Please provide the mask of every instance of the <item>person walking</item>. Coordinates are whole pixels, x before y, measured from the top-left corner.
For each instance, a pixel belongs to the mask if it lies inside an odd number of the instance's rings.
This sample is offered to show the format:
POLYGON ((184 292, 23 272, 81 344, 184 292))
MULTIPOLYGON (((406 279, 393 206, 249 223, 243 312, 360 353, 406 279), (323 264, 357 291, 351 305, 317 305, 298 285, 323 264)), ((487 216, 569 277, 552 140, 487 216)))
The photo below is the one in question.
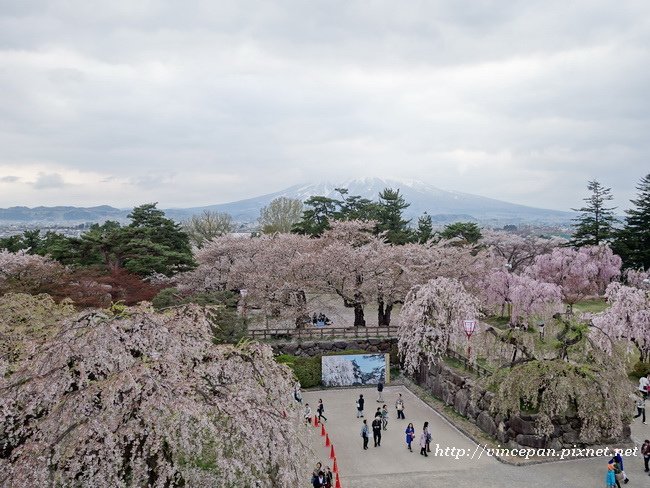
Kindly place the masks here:
POLYGON ((323 419, 326 421, 327 421, 327 417, 324 416, 324 410, 325 412, 324 405, 322 399, 319 399, 317 409, 318 416, 319 422, 323 419))
POLYGON ((377 407, 377 409, 374 416, 376 419, 376 417, 380 417, 381 419, 381 407, 377 407))
POLYGON ((420 436, 420 454, 426 456, 424 457, 428 457, 427 450, 426 451, 427 445, 427 441, 426 443, 427 436, 426 432, 423 431, 420 436))
POLYGON ((431 452, 430 445, 432 438, 431 434, 429 430, 429 421, 425 422, 423 428, 423 432, 425 435, 425 442, 426 452, 431 452))
POLYGON ((380 447, 381 441, 381 431, 382 425, 381 418, 379 417, 375 417, 371 425, 372 425, 373 435, 374 447, 380 447))
POLYGON ((382 381, 380 380, 377 386, 378 395, 377 402, 383 403, 384 399, 383 398, 383 390, 384 386, 382 381))
POLYGON ((302 404, 302 400, 303 400, 299 383, 296 383, 295 387, 294 385, 294 398, 298 403, 302 404))
MULTIPOLYGON (((626 474, 624 468, 624 464, 623 459, 621 453, 621 449, 615 449, 615 453, 614 457, 609 462, 615 464, 615 468, 617 467, 620 472, 620 478, 622 478, 625 484, 629 482, 629 479, 626 474)), ((619 478, 617 477, 617 483, 619 478)))
POLYGON ((362 421, 361 436, 363 439, 363 449, 366 450, 368 449, 369 431, 366 418, 362 421))
POLYGON ((396 402, 395 407, 396 405, 397 414, 397 418, 400 419, 405 419, 404 410, 404 402, 402 398, 402 394, 400 393, 396 402))
POLYGON ((639 380, 639 384, 638 388, 640 392, 641 392, 645 400, 646 398, 647 400, 650 390, 650 373, 645 376, 640 377, 639 380))
POLYGON ((385 403, 382 407, 381 413, 382 425, 384 431, 388 430, 387 429, 388 421, 388 416, 389 412, 388 412, 386 404, 385 403))
POLYGON ((637 415, 634 416, 634 420, 635 419, 639 417, 642 417, 642 420, 643 424, 646 424, 645 400, 643 397, 639 397, 636 401, 637 415))
POLYGON ((306 425, 310 425, 311 421, 312 412, 311 408, 307 402, 305 405, 304 415, 305 423, 306 425))
POLYGON ((649 465, 650 461, 650 440, 646 439, 643 444, 641 450, 642 455, 644 459, 644 471, 646 472, 650 471, 649 465))
POLYGON ((414 439, 415 435, 415 431, 412 423, 409 423, 405 431, 406 438, 406 442, 408 449, 408 450, 412 452, 412 448, 411 445, 414 439))
POLYGON ((363 413, 365 400, 364 401, 363 394, 360 394, 359 398, 356 403, 357 411, 357 418, 362 418, 364 417, 363 413))

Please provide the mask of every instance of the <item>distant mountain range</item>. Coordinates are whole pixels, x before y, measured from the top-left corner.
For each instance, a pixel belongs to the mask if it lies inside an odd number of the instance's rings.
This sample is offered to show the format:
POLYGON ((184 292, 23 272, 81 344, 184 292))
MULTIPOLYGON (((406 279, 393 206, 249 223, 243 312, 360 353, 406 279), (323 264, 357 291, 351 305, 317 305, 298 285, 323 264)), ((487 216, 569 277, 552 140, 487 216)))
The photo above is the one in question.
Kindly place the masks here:
MULTIPOLYGON (((501 225, 511 223, 533 223, 556 224, 568 223, 575 214, 568 212, 530 207, 456 191, 447 191, 419 181, 397 180, 374 178, 361 178, 335 183, 322 183, 302 185, 295 185, 281 191, 234 202, 201 207, 165 209, 166 214, 171 218, 180 221, 206 210, 225 212, 231 214, 236 222, 253 224, 259 216, 260 209, 277 197, 297 198, 303 201, 312 196, 318 195, 336 198, 340 197, 335 188, 347 188, 350 195, 358 195, 375 201, 380 193, 385 188, 399 189, 410 206, 405 212, 407 218, 416 219, 425 212, 432 216, 434 222, 445 223, 461 220, 468 220, 495 225, 501 225)), ((129 211, 104 205, 96 207, 13 207, 6 209, 0 209, 0 221, 8 222, 22 222, 73 223, 111 220, 125 220, 129 211)))

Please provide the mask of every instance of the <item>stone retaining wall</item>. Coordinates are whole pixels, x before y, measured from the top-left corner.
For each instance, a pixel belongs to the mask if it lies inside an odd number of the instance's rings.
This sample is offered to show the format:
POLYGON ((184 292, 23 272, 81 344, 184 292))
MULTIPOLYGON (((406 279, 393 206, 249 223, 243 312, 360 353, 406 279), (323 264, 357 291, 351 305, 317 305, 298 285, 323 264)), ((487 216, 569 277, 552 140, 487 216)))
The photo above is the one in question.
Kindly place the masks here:
MULTIPOLYGON (((561 449, 563 448, 584 447, 579 438, 581 424, 579 418, 560 417, 554 420, 554 432, 549 435, 537 435, 535 427, 536 415, 515 415, 507 417, 501 414, 495 414, 492 406, 495 394, 478 385, 476 381, 460 374, 444 364, 440 363, 430 367, 423 365, 419 373, 415 375, 416 382, 477 426, 483 431, 498 440, 503 447, 515 448, 524 447, 561 449)), ((604 439, 598 444, 609 445, 631 442, 629 425, 625 425, 621 439, 604 439)))

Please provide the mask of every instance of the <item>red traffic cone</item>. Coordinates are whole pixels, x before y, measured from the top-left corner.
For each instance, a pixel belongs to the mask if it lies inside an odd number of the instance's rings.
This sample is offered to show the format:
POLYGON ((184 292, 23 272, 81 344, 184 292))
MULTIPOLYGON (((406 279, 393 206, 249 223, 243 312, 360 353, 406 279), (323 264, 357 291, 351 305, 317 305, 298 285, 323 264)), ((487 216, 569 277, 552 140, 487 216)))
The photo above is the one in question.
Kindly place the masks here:
POLYGON ((326 432, 325 427, 323 423, 321 423, 321 436, 325 436, 326 434, 326 432))
POLYGON ((342 488, 338 474, 337 473, 335 488, 342 488))
POLYGON ((335 459, 336 456, 334 446, 335 445, 331 444, 330 458, 333 459, 335 459))
POLYGON ((325 447, 329 447, 331 444, 329 437, 329 436, 327 433, 325 440, 325 447))
POLYGON ((339 469, 338 471, 337 461, 335 457, 332 471, 338 475, 339 469))
POLYGON ((316 416, 314 416, 314 424, 313 424, 316 428, 318 425, 318 417, 316 416))

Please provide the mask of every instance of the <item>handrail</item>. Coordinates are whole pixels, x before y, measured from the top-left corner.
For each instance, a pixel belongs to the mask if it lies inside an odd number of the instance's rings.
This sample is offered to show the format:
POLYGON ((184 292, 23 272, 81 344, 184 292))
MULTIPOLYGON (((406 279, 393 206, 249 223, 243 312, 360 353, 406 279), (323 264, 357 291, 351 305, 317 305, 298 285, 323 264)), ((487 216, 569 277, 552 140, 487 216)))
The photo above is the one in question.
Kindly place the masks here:
POLYGON ((448 348, 446 352, 446 356, 450 357, 459 361, 463 364, 466 369, 473 371, 480 376, 488 376, 492 374, 488 369, 476 363, 473 363, 464 356, 456 351, 452 349, 448 348))
POLYGON ((264 340, 295 339, 299 341, 304 340, 320 340, 334 338, 387 338, 397 337, 398 326, 389 326, 365 327, 315 327, 293 328, 253 329, 248 330, 248 336, 252 339, 264 340))

